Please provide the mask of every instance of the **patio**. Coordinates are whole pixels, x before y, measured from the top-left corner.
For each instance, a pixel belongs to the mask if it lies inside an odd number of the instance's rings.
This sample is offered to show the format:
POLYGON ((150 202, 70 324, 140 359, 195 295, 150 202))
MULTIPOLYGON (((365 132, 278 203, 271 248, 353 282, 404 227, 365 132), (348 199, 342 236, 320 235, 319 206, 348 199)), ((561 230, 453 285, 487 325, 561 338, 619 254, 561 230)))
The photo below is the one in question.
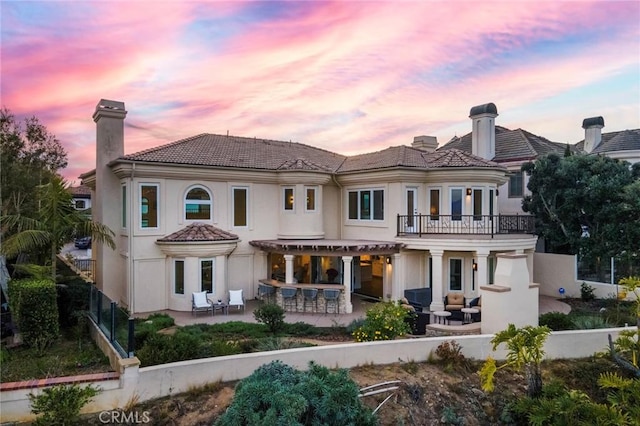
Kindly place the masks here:
MULTIPOLYGON (((190 312, 183 312, 166 310, 136 314, 135 317, 146 317, 153 313, 166 313, 174 318, 176 325, 181 326, 196 324, 211 324, 234 321, 257 323, 252 312, 263 303, 258 300, 247 300, 244 312, 230 307, 228 316, 218 310, 213 317, 210 313, 199 313, 196 317, 190 312)), ((302 322, 321 327, 329 327, 334 325, 343 326, 349 325, 353 320, 364 317, 368 307, 376 303, 352 293, 353 312, 349 314, 323 313, 303 313, 285 312, 285 321, 289 323, 302 322)), ((569 313, 570 306, 554 298, 546 296, 539 296, 539 313, 556 312, 569 313)), ((461 325, 459 321, 452 321, 450 326, 439 326, 438 328, 454 330, 461 327, 461 331, 474 331, 469 329, 478 328, 479 323, 461 325)), ((432 322, 431 328, 437 325, 432 322)))

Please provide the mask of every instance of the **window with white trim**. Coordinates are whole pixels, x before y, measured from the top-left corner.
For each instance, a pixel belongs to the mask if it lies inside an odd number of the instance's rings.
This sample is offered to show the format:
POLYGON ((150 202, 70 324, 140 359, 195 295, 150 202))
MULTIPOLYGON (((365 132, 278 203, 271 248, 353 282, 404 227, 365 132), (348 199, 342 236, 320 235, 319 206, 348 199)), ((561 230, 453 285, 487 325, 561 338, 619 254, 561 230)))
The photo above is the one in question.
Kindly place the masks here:
POLYGON ((430 220, 439 220, 440 210, 440 189, 430 189, 429 193, 430 205, 429 213, 430 215, 430 220))
POLYGON ((511 198, 519 198, 523 196, 524 188, 524 179, 522 171, 516 171, 511 173, 509 178, 508 195, 511 198))
POLYGON ((293 187, 284 187, 283 190, 283 209, 286 211, 294 211, 294 192, 295 188, 293 187))
POLYGON ((354 220, 384 220, 384 190, 360 190, 356 191, 348 191, 348 218, 354 220))
POLYGON ((316 187, 305 187, 306 203, 305 207, 305 211, 311 212, 316 210, 316 187))
POLYGON ((185 218, 187 220, 211 220, 212 202, 212 198, 208 190, 199 186, 190 189, 185 196, 184 204, 185 218))
POLYGON ((183 295, 185 286, 184 264, 184 260, 179 260, 175 259, 174 262, 174 283, 173 287, 174 291, 174 294, 178 294, 183 295))
POLYGON ((208 293, 214 293, 214 259, 200 259, 200 291, 205 291, 208 293))
POLYGON ((158 228, 159 224, 158 210, 159 200, 159 185, 155 184, 140 184, 140 217, 141 219, 140 224, 141 228, 158 228))
POLYGON ((477 221, 482 220, 482 201, 483 193, 482 189, 473 189, 472 203, 473 213, 473 220, 477 221))
POLYGON ((232 192, 233 204, 232 202, 233 210, 232 214, 233 220, 233 227, 248 227, 248 201, 249 187, 233 187, 232 192))
POLYGON ((451 216, 451 220, 459 221, 462 220, 463 202, 463 188, 452 188, 450 191, 450 200, 451 216))

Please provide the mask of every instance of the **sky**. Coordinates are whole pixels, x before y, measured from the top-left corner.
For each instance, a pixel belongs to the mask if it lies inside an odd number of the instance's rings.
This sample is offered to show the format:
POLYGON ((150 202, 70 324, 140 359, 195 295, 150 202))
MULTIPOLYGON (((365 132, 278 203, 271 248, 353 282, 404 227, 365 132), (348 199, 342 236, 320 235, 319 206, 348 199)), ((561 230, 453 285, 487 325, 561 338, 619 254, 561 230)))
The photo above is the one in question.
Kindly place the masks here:
POLYGON ((471 131, 470 108, 493 101, 499 110, 495 124, 512 129, 521 128, 556 142, 575 143, 583 139, 582 119, 602 115, 606 121, 603 132, 640 128, 640 1, 335 1, 263 1, 257 2, 229 1, 0 1, 0 104, 19 118, 35 116, 58 138, 68 154, 69 166, 61 173, 72 183, 79 184, 79 175, 95 168, 95 124, 91 117, 100 99, 123 101, 128 112, 125 122, 125 150, 128 154, 205 132, 299 142, 347 155, 380 150, 390 146, 410 145, 416 135, 436 136, 440 145, 471 131))

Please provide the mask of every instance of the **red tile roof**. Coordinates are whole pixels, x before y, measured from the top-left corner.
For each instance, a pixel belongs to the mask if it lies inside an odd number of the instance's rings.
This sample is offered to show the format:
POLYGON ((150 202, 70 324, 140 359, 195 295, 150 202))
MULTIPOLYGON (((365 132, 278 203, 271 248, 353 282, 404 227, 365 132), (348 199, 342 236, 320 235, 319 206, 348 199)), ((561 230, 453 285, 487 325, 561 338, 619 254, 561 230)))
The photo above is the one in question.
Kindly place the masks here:
POLYGON ((186 226, 186 227, 160 239, 156 240, 159 242, 199 242, 222 241, 227 241, 238 240, 238 236, 207 224, 197 222, 186 226))

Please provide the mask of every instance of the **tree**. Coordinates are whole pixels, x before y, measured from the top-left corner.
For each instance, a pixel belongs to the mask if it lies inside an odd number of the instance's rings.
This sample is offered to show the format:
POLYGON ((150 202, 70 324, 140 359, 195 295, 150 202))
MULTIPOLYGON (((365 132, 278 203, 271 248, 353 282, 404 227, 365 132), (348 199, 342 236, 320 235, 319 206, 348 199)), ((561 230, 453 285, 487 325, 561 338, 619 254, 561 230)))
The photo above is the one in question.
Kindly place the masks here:
POLYGON ((107 244, 111 249, 116 248, 113 240, 114 232, 104 225, 89 219, 73 208, 72 197, 67 184, 60 176, 53 176, 50 182, 38 187, 38 195, 41 205, 37 212, 37 217, 33 218, 18 214, 2 216, 2 228, 14 232, 3 243, 1 252, 9 257, 13 257, 21 253, 28 252, 42 248, 47 248, 49 252, 51 265, 51 271, 54 281, 56 276, 56 257, 63 245, 71 241, 77 236, 91 235, 94 241, 107 244))
POLYGON ((636 169, 631 169, 628 163, 603 156, 591 155, 576 155, 565 157, 552 154, 538 159, 535 163, 527 163, 521 168, 530 176, 528 187, 532 194, 523 199, 523 210, 532 213, 536 218, 537 233, 544 238, 549 251, 562 253, 577 254, 593 262, 618 255, 637 256, 640 252, 640 230, 637 225, 640 218, 640 183, 636 169))
POLYGON ((33 195, 37 186, 47 183, 56 173, 67 165, 67 154, 57 138, 48 132, 47 128, 35 117, 27 118, 22 122, 18 122, 13 114, 4 107, 0 112, 0 185, 2 189, 0 196, 0 207, 2 215, 16 214, 29 215, 37 211, 39 201, 33 195))
MULTIPOLYGON (((509 324, 507 329, 496 334, 491 341, 494 352, 500 344, 505 343, 508 349, 507 362, 500 367, 512 366, 520 370, 524 368, 527 382, 527 395, 533 398, 539 396, 542 390, 542 377, 540 367, 545 353, 543 349, 544 343, 552 330, 545 326, 526 326, 522 328, 516 328, 514 324, 509 324)), ((482 387, 485 391, 490 392, 494 389, 493 381, 495 372, 499 370, 493 357, 488 357, 480 372, 482 387)))

